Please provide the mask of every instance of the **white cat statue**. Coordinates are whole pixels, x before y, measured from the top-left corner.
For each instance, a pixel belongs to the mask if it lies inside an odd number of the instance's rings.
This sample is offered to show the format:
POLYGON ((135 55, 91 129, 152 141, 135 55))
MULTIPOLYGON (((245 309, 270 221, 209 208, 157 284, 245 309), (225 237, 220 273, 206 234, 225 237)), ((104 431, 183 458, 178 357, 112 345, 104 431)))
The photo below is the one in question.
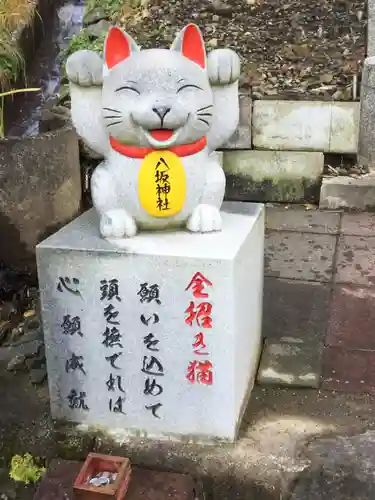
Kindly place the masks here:
POLYGON ((222 223, 220 212, 225 190, 225 176, 214 151, 227 142, 235 131, 239 120, 238 82, 240 74, 240 61, 236 53, 229 49, 218 49, 206 54, 201 31, 194 25, 189 23, 179 34, 169 49, 157 49, 141 50, 130 36, 116 27, 111 28, 106 38, 104 50, 104 61, 96 52, 83 50, 74 53, 67 59, 66 70, 70 83, 72 122, 78 134, 89 147, 105 159, 93 172, 91 184, 93 204, 100 215, 100 236, 112 240, 133 237, 139 229, 164 229, 184 227, 193 232, 221 231, 222 223))

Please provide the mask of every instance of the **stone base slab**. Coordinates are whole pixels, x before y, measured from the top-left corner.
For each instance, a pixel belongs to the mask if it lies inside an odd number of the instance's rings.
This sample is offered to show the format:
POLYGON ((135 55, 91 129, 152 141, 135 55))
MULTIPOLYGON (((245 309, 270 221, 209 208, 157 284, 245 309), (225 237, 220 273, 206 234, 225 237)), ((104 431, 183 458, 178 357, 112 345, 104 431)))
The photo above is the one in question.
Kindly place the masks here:
POLYGON ((332 177, 327 177, 323 178, 320 194, 319 208, 335 210, 340 209, 350 209, 363 211, 375 209, 375 174, 369 174, 356 178, 344 176, 332 177))
POLYGON ((223 231, 209 234, 192 234, 185 231, 169 232, 142 232, 132 239, 122 241, 122 247, 114 246, 99 237, 97 215, 92 209, 39 245, 37 250, 52 417, 84 424, 119 434, 187 439, 193 436, 203 439, 235 440, 239 423, 255 378, 260 351, 263 284, 264 212, 262 205, 254 204, 246 214, 223 212, 223 231))
POLYGON ((254 150, 250 151, 225 151, 223 164, 227 180, 226 199, 239 201, 302 202, 317 202, 319 195, 320 181, 324 166, 324 155, 320 152, 265 151, 254 150))

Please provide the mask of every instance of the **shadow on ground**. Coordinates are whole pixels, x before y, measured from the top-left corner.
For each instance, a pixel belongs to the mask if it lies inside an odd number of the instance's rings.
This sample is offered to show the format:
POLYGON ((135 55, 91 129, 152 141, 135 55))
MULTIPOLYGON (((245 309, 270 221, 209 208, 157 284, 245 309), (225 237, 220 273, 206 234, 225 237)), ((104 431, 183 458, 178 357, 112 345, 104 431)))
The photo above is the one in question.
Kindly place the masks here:
MULTIPOLYGON (((13 454, 29 452, 48 461, 57 456, 70 459, 82 459, 90 451, 120 453, 129 457, 135 465, 169 471, 184 472, 202 480, 209 500, 243 499, 248 500, 277 500, 289 498, 296 500, 316 500, 312 492, 324 486, 319 474, 324 478, 329 466, 315 458, 328 454, 310 443, 320 443, 334 435, 356 434, 375 427, 375 398, 368 396, 351 396, 311 390, 286 390, 256 387, 253 393, 241 427, 239 439, 235 446, 224 444, 205 446, 189 443, 160 442, 153 443, 140 438, 117 444, 106 436, 79 435, 73 427, 54 431, 49 414, 48 390, 46 385, 39 387, 31 385, 26 374, 8 374, 4 362, 0 366, 0 393, 2 398, 0 408, 0 492, 18 500, 31 500, 33 488, 16 487, 8 477, 9 463, 13 454), (315 454, 311 460, 311 448, 315 454)), ((334 443, 341 442, 334 438, 332 442, 328 442, 329 449, 335 449, 334 443)), ((336 499, 330 491, 326 485, 327 498, 336 499)), ((352 477, 361 477, 356 473, 352 477)))

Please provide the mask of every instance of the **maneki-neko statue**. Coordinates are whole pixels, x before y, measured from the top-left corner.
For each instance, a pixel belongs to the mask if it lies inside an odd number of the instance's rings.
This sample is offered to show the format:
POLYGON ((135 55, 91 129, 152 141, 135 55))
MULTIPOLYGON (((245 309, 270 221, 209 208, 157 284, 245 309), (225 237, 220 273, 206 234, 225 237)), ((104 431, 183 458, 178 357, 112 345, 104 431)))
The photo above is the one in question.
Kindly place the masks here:
POLYGON ((94 51, 79 51, 71 55, 65 65, 70 83, 72 120, 79 135, 89 147, 105 159, 93 172, 91 188, 93 203, 99 215, 101 236, 108 239, 128 238, 134 236, 138 229, 162 229, 184 227, 193 232, 208 232, 222 230, 222 220, 220 212, 225 190, 225 175, 214 151, 228 141, 235 131, 239 118, 238 81, 240 74, 240 60, 230 48, 211 51, 207 57, 201 31, 191 23, 180 32, 170 49, 141 50, 130 36, 113 26, 105 39, 104 60, 94 51))

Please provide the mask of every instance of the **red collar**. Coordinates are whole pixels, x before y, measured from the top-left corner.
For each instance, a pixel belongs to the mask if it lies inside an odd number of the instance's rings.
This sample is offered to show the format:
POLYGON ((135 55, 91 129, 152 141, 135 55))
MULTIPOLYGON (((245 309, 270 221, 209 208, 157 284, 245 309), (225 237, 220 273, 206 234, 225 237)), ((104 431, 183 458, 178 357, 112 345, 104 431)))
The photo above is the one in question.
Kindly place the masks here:
MULTIPOLYGON (((112 148, 117 152, 125 156, 132 158, 136 158, 141 159, 151 152, 158 151, 157 149, 142 147, 135 146, 125 145, 121 143, 112 137, 110 137, 110 143, 112 148)), ((174 146, 164 149, 175 153, 178 157, 183 157, 195 154, 203 150, 206 147, 207 141, 205 136, 194 143, 174 146)))

